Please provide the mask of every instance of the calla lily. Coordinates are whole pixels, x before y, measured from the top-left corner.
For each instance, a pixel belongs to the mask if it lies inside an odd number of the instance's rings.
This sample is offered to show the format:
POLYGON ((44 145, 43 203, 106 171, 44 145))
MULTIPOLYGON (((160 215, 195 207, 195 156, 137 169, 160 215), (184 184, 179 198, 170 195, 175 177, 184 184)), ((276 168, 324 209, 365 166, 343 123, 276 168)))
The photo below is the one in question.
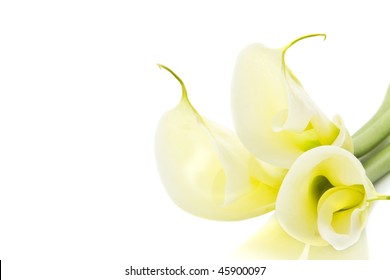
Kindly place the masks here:
POLYGON ((310 150, 298 158, 287 174, 283 182, 278 195, 275 214, 281 226, 286 233, 298 241, 311 246, 326 246, 330 245, 337 250, 344 250, 356 243, 365 227, 368 213, 373 201, 381 199, 389 199, 389 197, 377 193, 373 185, 367 176, 364 168, 358 159, 351 153, 341 148, 334 146, 322 146, 310 150))
MULTIPOLYGON (((366 137, 370 137, 372 129, 366 127, 355 135, 355 141, 359 146, 359 154, 364 155, 364 165, 354 156, 352 139, 339 116, 335 116, 332 121, 327 118, 309 97, 298 80, 285 63, 285 53, 294 44, 304 38, 325 35, 315 34, 299 38, 282 49, 271 49, 259 44, 252 45, 245 49, 238 58, 233 80, 232 93, 234 119, 238 137, 227 129, 201 116, 190 102, 183 82, 171 69, 160 65, 178 80, 182 88, 182 96, 178 105, 163 116, 157 128, 155 146, 157 165, 162 180, 168 194, 177 205, 188 212, 204 218, 220 220, 241 220, 261 215, 275 209, 275 215, 260 232, 243 246, 239 251, 248 257, 276 259, 364 259, 368 257, 366 240, 364 232, 368 214, 373 201, 383 199, 389 200, 390 196, 378 194, 372 183, 389 171, 390 146, 374 151, 370 149, 389 135, 385 132, 381 133, 379 138, 366 146, 366 137)), ((388 116, 383 106, 379 115, 374 117, 370 122, 376 125, 386 123, 388 116)))
POLYGON ((167 67, 161 65, 159 66, 168 71, 180 82, 182 89, 182 97, 178 105, 162 117, 157 129, 155 144, 156 157, 158 169, 164 185, 169 195, 176 204, 183 209, 195 215, 210 219, 225 220, 239 220, 249 218, 263 214, 274 209, 277 193, 286 172, 284 169, 274 167, 258 160, 243 146, 238 138, 230 131, 217 124, 206 119, 199 114, 189 101, 186 89, 181 79, 167 67))
POLYGON ((241 52, 237 60, 233 77, 232 90, 232 106, 235 128, 239 137, 248 150, 258 158, 271 164, 285 168, 289 168, 296 159, 304 152, 317 146, 326 145, 333 145, 342 147, 353 152, 352 140, 341 119, 338 115, 331 121, 324 115, 307 94, 299 81, 285 63, 285 53, 293 45, 301 39, 314 36, 326 36, 320 33, 299 38, 283 48, 277 49, 272 49, 260 44, 252 44, 241 52))

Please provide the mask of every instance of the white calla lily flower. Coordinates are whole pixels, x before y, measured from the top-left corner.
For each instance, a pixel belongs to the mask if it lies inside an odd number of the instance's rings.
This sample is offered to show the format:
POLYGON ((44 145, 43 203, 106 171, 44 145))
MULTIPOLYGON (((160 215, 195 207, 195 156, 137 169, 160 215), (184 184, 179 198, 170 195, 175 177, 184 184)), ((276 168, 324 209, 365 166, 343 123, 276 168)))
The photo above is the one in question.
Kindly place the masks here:
MULTIPOLYGON (((201 116, 190 102, 183 82, 173 71, 163 65, 159 66, 171 73, 179 82, 182 88, 182 97, 178 105, 163 116, 158 125, 155 142, 156 161, 160 176, 168 194, 177 205, 188 212, 207 219, 224 220, 241 220, 261 215, 273 210, 275 214, 262 230, 240 248, 239 255, 251 258, 276 259, 368 259, 367 246, 364 230, 372 202, 381 199, 390 200, 390 196, 378 194, 372 183, 388 172, 390 159, 390 145, 365 157, 364 165, 354 156, 352 138, 338 115, 330 121, 309 97, 298 80, 285 64, 285 52, 300 39, 324 34, 314 34, 299 38, 282 49, 271 49, 259 44, 254 44, 242 51, 237 60, 232 87, 233 114, 238 137, 227 129, 201 116)), ((376 126, 386 122, 388 116, 382 112, 384 107, 369 123, 376 124, 374 128, 367 126, 356 134, 354 141, 359 144, 359 154, 365 154, 388 134, 383 132, 366 146, 365 139, 370 136, 369 132, 377 130, 376 126)))
POLYGON ((333 146, 321 146, 307 151, 295 161, 285 178, 279 192, 276 204, 276 216, 282 228, 291 236, 302 243, 314 246, 326 246, 330 245, 337 250, 347 249, 358 241, 366 223, 368 212, 373 201, 381 199, 388 199, 389 197, 377 193, 373 185, 367 176, 364 168, 359 160, 351 153, 339 147, 333 146))
POLYGON ((178 105, 162 117, 157 129, 155 144, 156 157, 158 169, 164 185, 169 195, 176 204, 183 209, 195 215, 210 219, 225 220, 239 220, 258 216, 274 209, 277 194, 286 171, 261 162, 251 155, 232 132, 202 117, 190 103, 184 84, 178 76, 167 67, 159 65, 170 72, 180 83, 182 87, 182 97, 178 105))
POLYGON ((297 39, 284 48, 278 49, 272 49, 260 44, 252 44, 241 52, 237 60, 233 77, 232 90, 232 106, 234 122, 237 133, 242 142, 257 158, 283 168, 289 168, 296 159, 304 152, 314 147, 324 145, 336 145, 352 151, 353 147, 352 140, 340 117, 336 116, 332 122, 324 115, 307 94, 301 84, 291 71, 286 65, 284 59, 287 49, 301 39, 313 36, 326 36, 322 34, 314 34, 297 39))

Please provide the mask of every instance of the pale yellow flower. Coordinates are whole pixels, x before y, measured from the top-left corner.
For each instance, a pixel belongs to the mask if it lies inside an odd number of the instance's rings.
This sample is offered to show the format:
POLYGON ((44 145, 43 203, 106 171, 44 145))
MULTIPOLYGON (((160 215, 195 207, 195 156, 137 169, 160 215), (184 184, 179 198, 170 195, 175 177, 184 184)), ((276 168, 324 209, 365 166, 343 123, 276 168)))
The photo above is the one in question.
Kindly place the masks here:
POLYGON ((172 200, 181 208, 195 215, 210 219, 225 220, 238 220, 258 216, 274 209, 277 193, 286 171, 262 162, 252 156, 232 132, 221 126, 202 117, 190 103, 184 84, 178 76, 165 66, 160 66, 175 76, 182 86, 182 97, 178 105, 162 117, 157 129, 155 144, 156 157, 158 169, 164 185, 172 200))
POLYGON ((365 227, 369 210, 373 201, 380 199, 387 199, 388 197, 377 193, 373 185, 367 176, 364 168, 359 160, 351 153, 341 148, 333 146, 323 146, 309 150, 297 159, 284 179, 277 198, 275 214, 281 226, 290 236, 303 243, 313 246, 325 246, 330 245, 337 250, 343 250, 356 243, 365 227))
POLYGON ((242 51, 237 60, 233 77, 232 90, 232 106, 235 128, 240 139, 250 152, 258 158, 280 167, 289 168, 296 159, 304 152, 317 146, 326 145, 336 145, 352 151, 353 147, 351 138, 340 117, 336 116, 332 122, 328 119, 308 96, 301 84, 286 65, 284 57, 287 50, 295 43, 301 39, 322 34, 315 34, 299 38, 283 48, 277 49, 272 49, 260 44, 252 44, 242 51))
MULTIPOLYGON (((297 39, 284 48, 271 49, 259 44, 251 45, 242 52, 237 60, 232 89, 233 110, 235 125, 238 135, 200 115, 190 102, 183 82, 171 69, 160 65, 178 80, 182 88, 182 97, 178 105, 163 116, 157 128, 155 147, 158 170, 168 194, 177 205, 188 212, 204 218, 220 220, 241 220, 261 215, 275 209, 275 217, 253 238, 240 250, 244 255, 257 258, 282 259, 367 259, 367 249, 364 231, 369 210, 374 200, 390 198, 376 192, 361 163, 353 154, 352 139, 339 116, 335 116, 332 121, 325 116, 309 97, 298 80, 285 63, 285 52, 300 39, 323 34, 314 34, 297 39)), ((377 179, 383 175, 383 161, 387 162, 390 155, 384 150, 368 160, 371 178, 377 179), (381 165, 380 172, 376 164, 372 164, 373 159, 381 165)))

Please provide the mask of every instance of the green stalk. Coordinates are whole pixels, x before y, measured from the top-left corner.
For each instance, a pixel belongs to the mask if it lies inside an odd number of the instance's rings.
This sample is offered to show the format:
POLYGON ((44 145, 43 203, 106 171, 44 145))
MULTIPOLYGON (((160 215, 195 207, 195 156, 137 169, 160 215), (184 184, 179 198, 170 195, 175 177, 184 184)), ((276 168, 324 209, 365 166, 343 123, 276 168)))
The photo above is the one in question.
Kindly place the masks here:
POLYGON ((365 166, 366 173, 368 177, 373 183, 377 181, 385 175, 390 171, 390 144, 387 144, 386 146, 378 151, 372 155, 364 162, 363 163, 364 168, 365 166))
POLYGON ((356 132, 355 132, 354 136, 358 136, 364 132, 366 131, 366 129, 370 127, 376 120, 380 118, 383 113, 390 107, 390 84, 389 86, 384 99, 381 104, 380 108, 378 110, 370 120, 365 124, 356 132))
POLYGON ((369 152, 386 138, 390 135, 390 85, 382 103, 380 107, 373 117, 355 133, 352 137, 354 145, 354 152, 355 156, 359 158, 363 156, 369 152))
POLYGON ((390 110, 382 112, 381 116, 371 123, 370 126, 365 129, 365 131, 358 135, 353 135, 354 151, 355 156, 359 158, 363 156, 369 152, 390 135, 390 110))

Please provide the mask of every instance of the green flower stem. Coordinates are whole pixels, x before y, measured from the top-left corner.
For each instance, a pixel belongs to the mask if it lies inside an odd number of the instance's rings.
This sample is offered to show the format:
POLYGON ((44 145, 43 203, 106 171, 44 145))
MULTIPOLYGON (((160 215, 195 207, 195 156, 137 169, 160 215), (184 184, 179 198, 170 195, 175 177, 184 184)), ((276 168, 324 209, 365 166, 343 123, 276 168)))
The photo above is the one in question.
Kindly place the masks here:
POLYGON ((380 118, 385 111, 390 107, 390 84, 387 91, 387 92, 383 101, 380 107, 373 117, 356 132, 355 131, 354 137, 356 137, 365 132, 376 120, 380 118))
POLYGON ((386 138, 390 135, 390 85, 385 97, 380 107, 373 117, 355 133, 352 137, 354 145, 354 152, 355 156, 359 158, 363 156, 369 152, 386 138))
POLYGON ((355 156, 359 158, 363 156, 369 152, 390 135, 390 110, 385 112, 375 121, 361 134, 352 137, 354 145, 354 152, 355 156))
POLYGON ((372 155, 364 162, 363 163, 364 168, 365 166, 367 176, 373 183, 377 181, 382 177, 387 174, 390 170, 390 144, 387 144, 385 147, 372 155))

